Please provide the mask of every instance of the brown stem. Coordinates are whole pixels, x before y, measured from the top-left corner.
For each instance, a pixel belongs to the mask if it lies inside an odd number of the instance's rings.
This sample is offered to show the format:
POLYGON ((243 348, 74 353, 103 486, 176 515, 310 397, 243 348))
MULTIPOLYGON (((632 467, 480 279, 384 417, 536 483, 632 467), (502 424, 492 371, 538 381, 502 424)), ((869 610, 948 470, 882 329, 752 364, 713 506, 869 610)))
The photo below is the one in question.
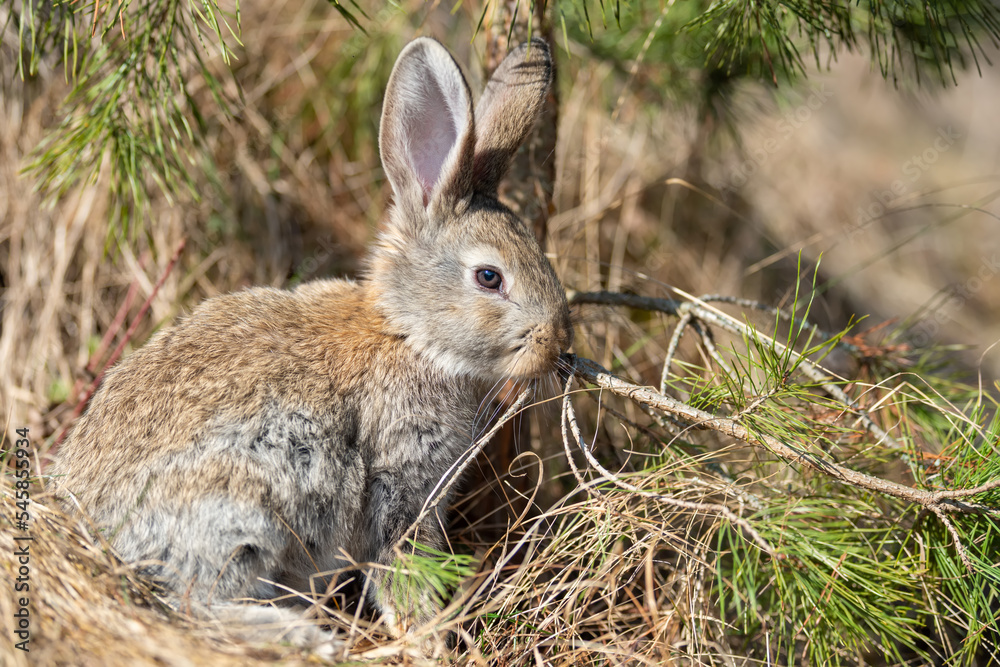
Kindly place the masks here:
MULTIPOLYGON (((499 194, 503 202, 532 229, 540 246, 545 249, 555 181, 555 149, 558 118, 557 69, 553 61, 552 83, 539 115, 530 133, 515 155, 507 176, 500 185, 499 194)), ((548 43, 554 61, 556 52, 551 35, 548 2, 544 0, 501 0, 486 30, 486 39, 483 80, 486 81, 511 49, 533 37, 540 37, 548 43)), ((531 437, 528 419, 523 419, 506 425, 496 438, 489 466, 502 471, 508 470, 518 456, 518 443, 530 442, 531 437)), ((525 497, 529 490, 529 477, 522 477, 514 482, 515 489, 525 497)))
MULTIPOLYGON (((89 373, 97 372, 99 363, 106 353, 112 341, 121 329, 138 292, 139 286, 139 281, 136 277, 132 282, 120 307, 97 348, 91 356, 86 368, 89 373)), ((148 253, 144 253, 139 261, 139 268, 144 269, 149 256, 148 253)), ((105 368, 108 364, 104 364, 101 368, 105 368)))
POLYGON ((447 497, 454 485, 458 482, 466 468, 470 465, 501 428, 516 416, 527 404, 532 392, 530 388, 522 391, 518 397, 508 408, 490 430, 475 441, 469 447, 443 475, 425 501, 420 512, 395 545, 396 549, 400 549, 413 534, 414 529, 433 511, 437 511, 443 500, 447 497))

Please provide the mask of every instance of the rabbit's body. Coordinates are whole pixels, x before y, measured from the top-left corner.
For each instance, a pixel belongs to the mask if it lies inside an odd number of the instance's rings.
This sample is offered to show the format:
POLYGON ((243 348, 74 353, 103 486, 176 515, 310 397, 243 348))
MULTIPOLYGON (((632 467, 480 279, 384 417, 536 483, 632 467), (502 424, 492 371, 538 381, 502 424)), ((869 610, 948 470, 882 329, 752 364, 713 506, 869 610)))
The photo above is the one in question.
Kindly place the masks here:
MULTIPOLYGON (((479 408, 505 379, 534 379, 550 371, 573 340, 565 294, 528 228, 496 199, 496 188, 535 117, 551 78, 548 50, 540 41, 511 53, 491 80, 474 115, 466 81, 443 46, 422 38, 404 48, 389 81, 380 131, 380 153, 396 198, 361 281, 320 280, 286 291, 260 287, 208 300, 176 326, 163 330, 109 373, 59 455, 52 473, 69 506, 82 508, 104 532, 120 556, 185 599, 210 607, 243 597, 271 597, 283 589, 316 590, 310 576, 366 560, 382 565, 369 571, 377 603, 393 631, 400 632, 433 616, 432 594, 412 590, 399 611, 392 584, 395 547, 418 516, 438 481, 486 424, 476 422, 479 408)), ((443 517, 431 511, 411 535, 423 545, 443 547, 443 517)), ((249 616, 285 622, 288 618, 252 612, 249 616)))
POLYGON ((362 285, 344 281, 318 281, 289 292, 263 287, 212 299, 177 326, 159 334, 110 373, 74 435, 74 441, 97 442, 108 432, 133 446, 74 452, 68 447, 62 460, 84 484, 73 484, 72 491, 99 525, 111 527, 110 535, 121 556, 161 580, 176 581, 197 598, 273 597, 277 593, 263 581, 275 581, 308 592, 310 575, 344 566, 339 549, 358 561, 384 561, 393 545, 380 537, 400 534, 413 520, 434 485, 471 441, 481 382, 462 376, 446 375, 418 353, 373 310, 362 285), (213 365, 205 367, 206 351, 213 365))

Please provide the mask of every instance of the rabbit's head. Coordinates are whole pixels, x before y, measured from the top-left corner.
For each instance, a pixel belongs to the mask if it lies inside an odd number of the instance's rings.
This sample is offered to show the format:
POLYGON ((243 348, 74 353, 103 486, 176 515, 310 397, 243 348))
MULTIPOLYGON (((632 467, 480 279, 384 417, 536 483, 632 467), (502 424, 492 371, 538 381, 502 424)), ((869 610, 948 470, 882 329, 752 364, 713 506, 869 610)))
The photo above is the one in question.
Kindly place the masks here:
POLYGON ((527 225, 497 200, 497 189, 516 151, 529 132, 551 83, 551 63, 548 47, 538 39, 511 52, 493 75, 474 114, 468 85, 448 51, 435 40, 420 38, 408 44, 400 54, 388 83, 380 129, 380 155, 394 193, 394 204, 370 258, 368 278, 377 305, 393 328, 446 373, 493 381, 503 378, 535 378, 554 369, 556 361, 572 342, 572 330, 564 290, 527 225))

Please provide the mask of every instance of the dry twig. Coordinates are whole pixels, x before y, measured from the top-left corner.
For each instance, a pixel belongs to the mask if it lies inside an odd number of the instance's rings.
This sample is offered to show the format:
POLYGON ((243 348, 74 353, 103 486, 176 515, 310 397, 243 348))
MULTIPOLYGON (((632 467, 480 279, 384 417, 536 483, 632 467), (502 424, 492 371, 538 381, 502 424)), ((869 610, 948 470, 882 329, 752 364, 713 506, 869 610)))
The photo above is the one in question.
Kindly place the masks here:
POLYGON ((142 305, 125 334, 110 356, 103 364, 75 407, 49 451, 49 456, 53 455, 68 433, 71 426, 87 407, 92 397, 108 369, 116 363, 152 304, 153 300, 178 261, 186 245, 186 239, 182 239, 149 295, 142 305))
POLYGON ((523 409, 532 393, 531 388, 526 388, 495 423, 491 429, 474 442, 444 474, 429 495, 418 515, 396 544, 398 551, 412 535, 417 526, 433 511, 435 511, 461 477, 464 471, 490 441, 500 428, 523 409))

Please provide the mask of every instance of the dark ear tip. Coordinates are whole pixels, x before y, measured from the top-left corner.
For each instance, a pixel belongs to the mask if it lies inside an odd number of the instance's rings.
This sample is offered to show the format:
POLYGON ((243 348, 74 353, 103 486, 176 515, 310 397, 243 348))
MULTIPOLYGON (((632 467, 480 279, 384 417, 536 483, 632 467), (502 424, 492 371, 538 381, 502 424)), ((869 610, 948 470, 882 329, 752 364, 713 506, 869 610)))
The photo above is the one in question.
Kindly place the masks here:
POLYGON ((517 72, 519 76, 541 76, 546 83, 544 87, 546 90, 552 79, 552 60, 549 46, 546 41, 538 37, 533 37, 530 41, 522 43, 512 51, 504 62, 510 64, 510 70, 517 72))
POLYGON ((551 58, 550 49, 547 41, 537 36, 531 38, 528 42, 523 43, 516 48, 519 54, 523 53, 529 56, 533 60, 538 59, 543 59, 549 62, 551 58), (541 54, 541 58, 535 54, 536 52, 541 54))

